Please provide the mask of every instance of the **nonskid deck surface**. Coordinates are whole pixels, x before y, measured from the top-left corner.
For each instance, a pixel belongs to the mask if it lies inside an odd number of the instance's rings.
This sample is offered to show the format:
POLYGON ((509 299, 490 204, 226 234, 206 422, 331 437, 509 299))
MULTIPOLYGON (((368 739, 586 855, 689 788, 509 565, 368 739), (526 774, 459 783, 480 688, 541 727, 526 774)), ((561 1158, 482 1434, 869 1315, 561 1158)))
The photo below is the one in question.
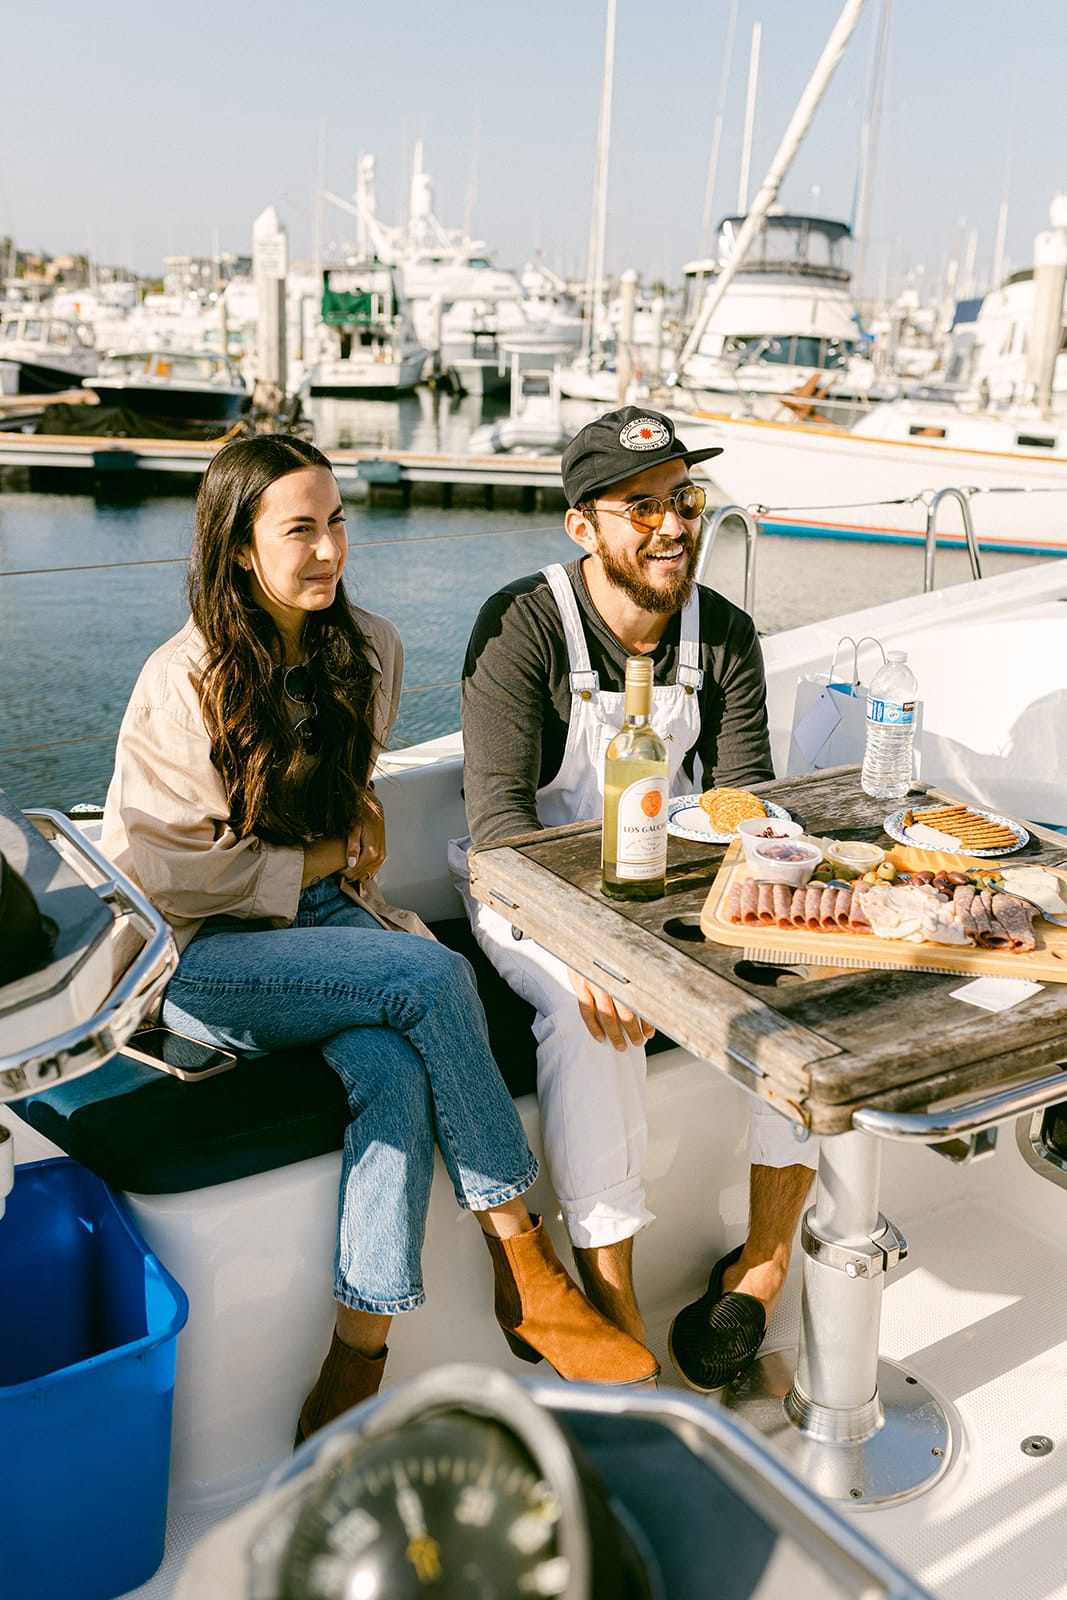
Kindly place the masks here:
MULTIPOLYGON (((958 1186, 966 1191, 930 1210, 920 1174, 940 1188, 932 1156, 916 1169, 915 1199, 910 1206, 889 1203, 892 1215, 913 1245, 909 1262, 886 1282, 881 1353, 915 1373, 958 1412, 964 1431, 962 1451, 944 1483, 908 1503, 856 1513, 860 1528, 941 1600, 1001 1600, 1014 1593, 1032 1600, 1067 1600, 1064 1528, 1067 1515, 1067 1250, 1013 1217, 974 1187, 980 1168, 958 1186), (1020 1443, 1031 1434, 1052 1437, 1055 1449, 1043 1459, 1025 1456, 1020 1443)), ((166 1561, 152 1581, 133 1592, 137 1600, 169 1600, 188 1552, 228 1511, 178 1511, 170 1516, 166 1561)), ((801 1279, 795 1262, 786 1296, 769 1329, 767 1350, 796 1343, 801 1279)), ((677 1382, 665 1354, 667 1321, 655 1318, 651 1342, 665 1357, 661 1386, 677 1382)), ((1053 1217, 1067 1198, 1051 1186, 1043 1187, 1053 1217)))
MULTIPOLYGON (((993 1198, 961 1197, 929 1210, 918 1183, 914 1204, 885 1207, 913 1246, 909 1261, 886 1281, 880 1349, 957 1409, 964 1431, 960 1455, 942 1483, 908 1503, 855 1513, 862 1530, 941 1600, 1001 1600, 1016 1594, 1031 1600, 1065 1600, 1067 1589, 1064 1532, 1067 1520, 1067 1250, 1003 1213, 993 1198), (1043 1459, 1024 1455, 1021 1441, 1035 1434, 1052 1438, 1054 1451, 1043 1459)), ((800 1275, 793 1270, 786 1298, 773 1318, 764 1347, 768 1350, 797 1343, 800 1275)), ((1067 1195, 1047 1186, 1048 1204, 1067 1219, 1067 1195)))

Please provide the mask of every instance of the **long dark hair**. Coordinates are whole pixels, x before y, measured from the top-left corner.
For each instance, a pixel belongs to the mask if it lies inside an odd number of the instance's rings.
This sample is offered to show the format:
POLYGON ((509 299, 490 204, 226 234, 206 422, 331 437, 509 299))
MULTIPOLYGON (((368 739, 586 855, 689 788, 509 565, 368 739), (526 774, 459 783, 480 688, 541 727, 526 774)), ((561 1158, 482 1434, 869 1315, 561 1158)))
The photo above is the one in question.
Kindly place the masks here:
POLYGON ((294 471, 331 465, 319 449, 294 436, 266 435, 229 443, 218 452, 202 478, 197 497, 195 535, 188 582, 192 616, 208 647, 196 687, 211 742, 211 758, 222 777, 230 809, 230 823, 239 837, 252 832, 272 843, 299 845, 324 837, 344 837, 363 810, 376 749, 372 721, 372 703, 377 680, 367 644, 340 580, 330 608, 307 615, 303 638, 307 654, 306 678, 315 707, 311 750, 286 711, 281 670, 285 650, 272 617, 255 602, 236 556, 249 545, 263 494, 272 483, 294 471))

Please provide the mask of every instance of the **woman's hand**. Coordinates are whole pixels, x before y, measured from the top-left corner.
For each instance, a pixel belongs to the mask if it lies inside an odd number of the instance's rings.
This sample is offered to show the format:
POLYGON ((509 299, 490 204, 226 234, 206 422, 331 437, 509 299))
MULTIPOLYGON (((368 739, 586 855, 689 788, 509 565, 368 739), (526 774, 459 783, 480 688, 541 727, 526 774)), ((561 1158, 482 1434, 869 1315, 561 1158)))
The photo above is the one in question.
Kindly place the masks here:
POLYGON ((577 996, 580 1014, 591 1036, 598 1042, 610 1042, 616 1050, 623 1051, 630 1045, 642 1045, 655 1033, 654 1027, 602 989, 590 983, 577 971, 568 968, 569 978, 577 996))
POLYGON ((306 888, 325 877, 342 871, 346 865, 347 848, 345 840, 337 838, 319 840, 303 849, 304 861, 301 883, 301 889, 306 888))
POLYGON ((374 877, 386 858, 386 833, 383 809, 373 793, 368 792, 365 799, 364 814, 352 827, 347 840, 347 864, 342 876, 349 882, 358 882, 374 877))

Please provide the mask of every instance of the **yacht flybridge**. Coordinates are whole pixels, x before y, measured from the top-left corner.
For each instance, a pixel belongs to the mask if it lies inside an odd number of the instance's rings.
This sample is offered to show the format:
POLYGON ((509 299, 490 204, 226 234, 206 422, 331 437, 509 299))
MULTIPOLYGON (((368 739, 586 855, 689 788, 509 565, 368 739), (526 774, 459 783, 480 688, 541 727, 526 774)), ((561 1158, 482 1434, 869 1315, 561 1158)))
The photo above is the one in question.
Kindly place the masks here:
MULTIPOLYGON (((658 1221, 636 1241, 637 1286, 663 1370, 659 1391, 636 1396, 551 1382, 502 1391, 496 1375, 433 1371, 445 1363, 474 1363, 520 1375, 494 1324, 479 1240, 458 1221, 445 1183, 436 1184, 428 1226, 427 1309, 395 1322, 385 1390, 290 1461, 293 1421, 333 1320, 329 1289, 340 1140, 347 1111, 315 1051, 261 1059, 194 1083, 121 1052, 138 1014, 152 1003, 169 972, 168 936, 69 822, 36 814, 48 863, 30 886, 68 891, 67 862, 80 849, 90 858, 86 937, 55 946, 66 966, 0 987, 6 1054, 0 1065, 0 1149, 15 1148, 15 1194, 66 1155, 105 1179, 129 1224, 189 1298, 174 1387, 167 1559, 154 1579, 127 1578, 142 1600, 281 1595, 278 1573, 288 1551, 343 1593, 355 1555, 374 1544, 380 1519, 356 1515, 360 1462, 404 1439, 426 1408, 511 1419, 529 1454, 549 1449, 527 1401, 584 1441, 617 1516, 666 1595, 1001 1600, 1005 1594, 1063 1600, 1062 1526, 1067 1492, 1067 1071, 1067 1040, 1056 1032, 1054 983, 1000 1015, 959 1005, 959 1035, 1003 1075, 1006 1038, 1030 1037, 995 1094, 981 1076, 950 1096, 931 1078, 924 1102, 896 1115, 857 1113, 851 1131, 829 1138, 820 1189, 758 1367, 716 1402, 675 1388, 665 1342, 671 1316, 703 1289, 709 1264, 744 1235, 747 1214, 746 1095, 718 1063, 669 1047, 649 1060, 649 1205, 658 1221), (148 969, 110 998, 102 958, 73 954, 114 936, 114 912, 139 922, 148 969), (790 1402, 797 1352, 816 1405, 790 1402), (72 1040, 91 1014, 95 1064, 72 1040), (42 990, 63 999, 58 1019, 37 1010, 42 990), (859 1216, 861 1237, 825 1242, 859 1216)), ((872 635, 916 661, 925 709, 921 776, 1035 825, 1051 860, 1066 826, 1067 562, 1059 560, 828 620, 765 640, 775 770, 787 772, 797 679, 826 669, 840 635, 872 635)), ((379 774, 391 845, 382 888, 460 943, 465 929, 445 865, 445 842, 464 831, 461 761, 454 740, 382 757, 379 774)), ((587 1596, 592 1519, 568 1500, 561 1457, 548 1451, 561 1508, 551 1556, 531 1593, 587 1596)), ((489 997, 490 1032, 536 1149, 537 1121, 525 1020, 489 997)), ((872 992, 898 994, 901 1050, 922 1033, 925 986, 907 973, 871 972, 872 992)), ((794 964, 757 973, 751 995, 786 984, 794 1012, 842 979, 794 964)), ((0 1431, 11 1401, 66 1381, 48 1372, 15 1383, 0 1369, 0 1431)), ((109 1430, 83 1439, 73 1410, 68 1433, 106 1483, 109 1430)), ((2 848, 26 866, 30 823, 7 810, 2 848)), ((0 1504, 0 1527, 24 1512, 17 1458, 0 1504)), ((564 1250, 553 1192, 543 1176, 531 1197, 564 1250)), ((59 1558, 85 1595, 82 1551, 61 1548, 59 1558)), ((134 1535, 121 1506, 108 1508, 112 1543, 134 1535)), ((7 1258, 3 1234, 23 1212, 11 1203, 0 1221, 0 1272, 7 1258)), ((58 1487, 81 1503, 92 1484, 70 1480, 58 1487)), ((494 1522, 462 1522, 474 1540, 494 1522)))
MULTIPOLYGON (((818 378, 838 397, 869 391, 874 378, 851 292, 851 232, 847 224, 831 219, 772 210, 765 216, 730 285, 679 376, 680 385, 700 402, 713 395, 784 396, 818 378)), ((719 225, 717 255, 686 264, 683 323, 696 321, 702 299, 734 252, 744 217, 728 216, 719 225)))

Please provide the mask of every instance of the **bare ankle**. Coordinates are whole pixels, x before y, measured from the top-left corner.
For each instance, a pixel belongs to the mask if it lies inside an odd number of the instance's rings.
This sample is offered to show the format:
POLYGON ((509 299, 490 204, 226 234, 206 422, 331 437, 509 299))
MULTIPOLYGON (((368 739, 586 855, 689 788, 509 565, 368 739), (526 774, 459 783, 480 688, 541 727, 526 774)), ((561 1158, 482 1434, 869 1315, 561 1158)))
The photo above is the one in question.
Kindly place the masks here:
POLYGON ((608 1246, 584 1248, 575 1247, 573 1253, 586 1296, 599 1312, 615 1325, 642 1343, 646 1342, 647 1330, 637 1303, 632 1274, 632 1238, 608 1246))

